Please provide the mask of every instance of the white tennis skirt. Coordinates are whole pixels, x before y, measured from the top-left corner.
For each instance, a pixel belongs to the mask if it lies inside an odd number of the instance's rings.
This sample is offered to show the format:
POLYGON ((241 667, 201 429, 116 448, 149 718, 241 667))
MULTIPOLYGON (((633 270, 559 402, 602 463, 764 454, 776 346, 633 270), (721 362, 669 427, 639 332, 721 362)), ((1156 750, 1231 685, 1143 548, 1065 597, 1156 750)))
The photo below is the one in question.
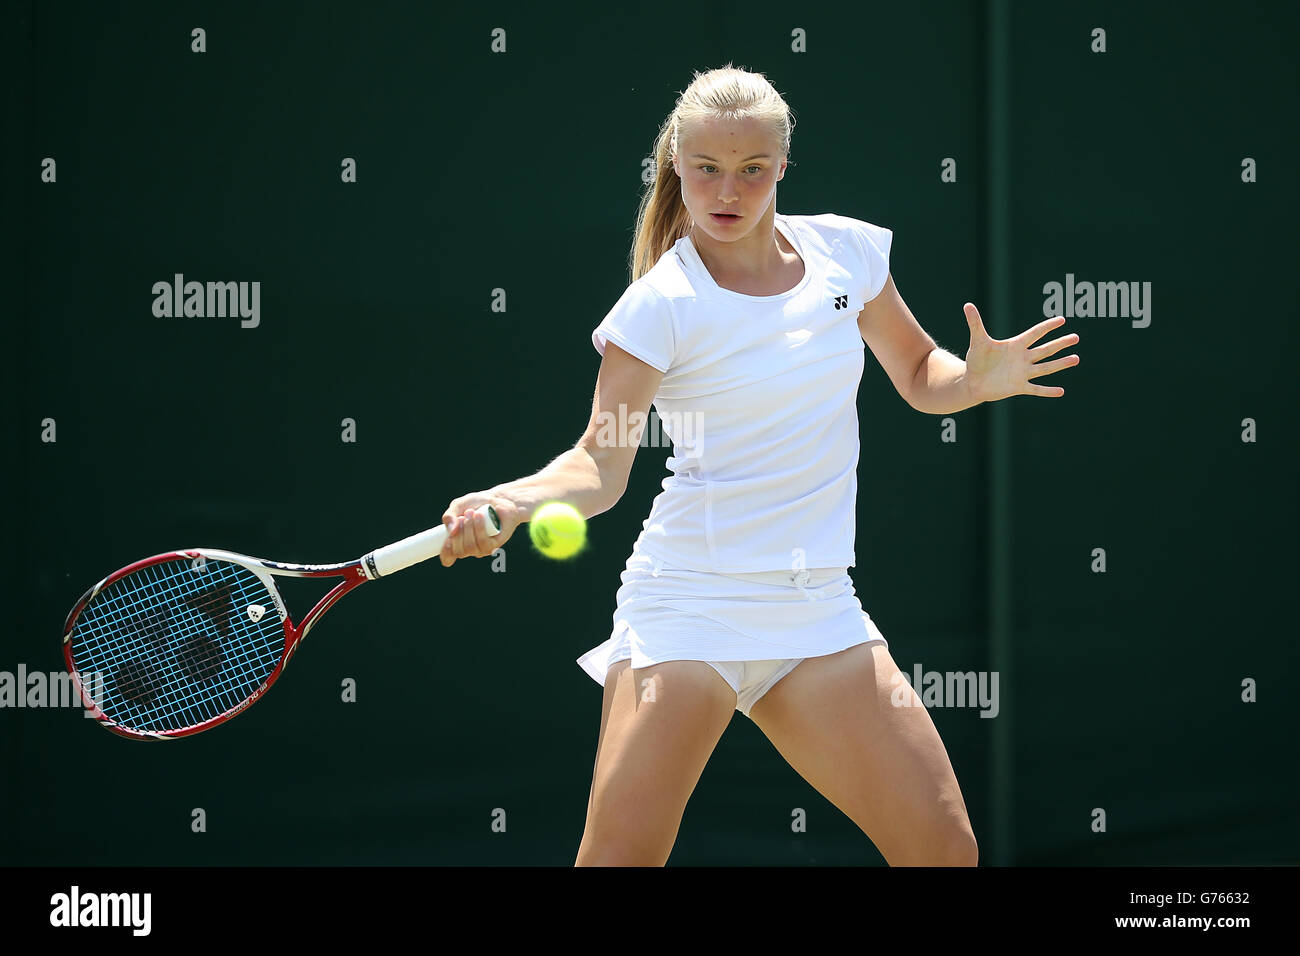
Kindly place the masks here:
POLYGON ((762 661, 823 656, 869 641, 888 643, 859 601, 846 567, 731 574, 673 568, 642 552, 634 551, 621 575, 611 637, 578 658, 577 663, 603 687, 610 665, 630 658, 635 669, 671 660, 730 661, 762 661))

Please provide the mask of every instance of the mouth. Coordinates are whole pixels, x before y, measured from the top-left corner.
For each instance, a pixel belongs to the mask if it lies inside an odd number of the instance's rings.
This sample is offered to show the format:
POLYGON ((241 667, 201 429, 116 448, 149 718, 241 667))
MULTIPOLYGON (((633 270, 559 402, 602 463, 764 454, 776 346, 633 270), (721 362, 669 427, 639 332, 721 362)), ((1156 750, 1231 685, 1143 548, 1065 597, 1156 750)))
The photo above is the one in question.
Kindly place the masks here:
POLYGON ((709 213, 712 221, 719 224, 728 224, 738 222, 741 216, 735 214, 713 213, 709 213))

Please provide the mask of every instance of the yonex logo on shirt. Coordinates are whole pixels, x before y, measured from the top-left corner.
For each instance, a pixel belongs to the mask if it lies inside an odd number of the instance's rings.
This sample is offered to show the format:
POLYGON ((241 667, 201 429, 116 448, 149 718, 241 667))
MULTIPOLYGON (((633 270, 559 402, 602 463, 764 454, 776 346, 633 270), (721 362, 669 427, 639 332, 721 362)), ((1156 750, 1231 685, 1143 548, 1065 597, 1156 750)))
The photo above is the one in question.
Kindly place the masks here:
POLYGON ((845 295, 837 296, 834 301, 836 310, 847 308, 848 296, 847 294, 845 295))

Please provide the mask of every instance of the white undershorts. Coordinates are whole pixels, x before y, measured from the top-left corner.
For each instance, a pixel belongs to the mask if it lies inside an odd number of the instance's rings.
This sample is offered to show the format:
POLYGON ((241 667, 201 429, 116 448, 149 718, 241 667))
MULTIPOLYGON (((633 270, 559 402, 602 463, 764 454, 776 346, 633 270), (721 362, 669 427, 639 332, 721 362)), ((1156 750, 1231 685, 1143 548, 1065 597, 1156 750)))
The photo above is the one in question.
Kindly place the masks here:
POLYGON ((889 644, 859 602, 846 568, 828 568, 729 574, 672 568, 646 553, 634 551, 622 573, 610 638, 577 659, 577 663, 603 687, 610 665, 629 658, 636 669, 671 660, 699 660, 710 664, 737 693, 737 709, 746 715, 757 700, 805 658, 832 654, 858 644, 876 641, 889 644))

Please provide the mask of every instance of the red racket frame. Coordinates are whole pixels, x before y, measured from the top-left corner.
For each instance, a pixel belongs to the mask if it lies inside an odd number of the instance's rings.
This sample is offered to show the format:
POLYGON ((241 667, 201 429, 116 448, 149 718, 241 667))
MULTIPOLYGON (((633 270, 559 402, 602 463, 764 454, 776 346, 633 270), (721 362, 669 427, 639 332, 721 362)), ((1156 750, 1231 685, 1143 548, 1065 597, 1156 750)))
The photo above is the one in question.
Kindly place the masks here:
POLYGON ((295 651, 319 618, 342 597, 371 578, 363 567, 363 559, 335 565, 295 565, 258 559, 223 551, 207 549, 190 549, 159 554, 131 564, 108 576, 86 592, 69 613, 64 625, 63 648, 67 668, 87 710, 106 729, 120 736, 140 740, 165 740, 182 738, 216 727, 241 713, 264 695, 281 675, 295 651), (268 586, 282 620, 285 633, 284 650, 275 668, 260 687, 233 709, 203 722, 167 732, 152 732, 123 727, 105 714, 89 694, 73 659, 70 641, 77 618, 89 602, 105 588, 128 575, 153 565, 176 560, 219 560, 239 564, 259 574, 268 586), (344 579, 320 599, 299 624, 295 624, 289 614, 283 598, 273 580, 275 576, 313 578, 340 577, 344 579))

